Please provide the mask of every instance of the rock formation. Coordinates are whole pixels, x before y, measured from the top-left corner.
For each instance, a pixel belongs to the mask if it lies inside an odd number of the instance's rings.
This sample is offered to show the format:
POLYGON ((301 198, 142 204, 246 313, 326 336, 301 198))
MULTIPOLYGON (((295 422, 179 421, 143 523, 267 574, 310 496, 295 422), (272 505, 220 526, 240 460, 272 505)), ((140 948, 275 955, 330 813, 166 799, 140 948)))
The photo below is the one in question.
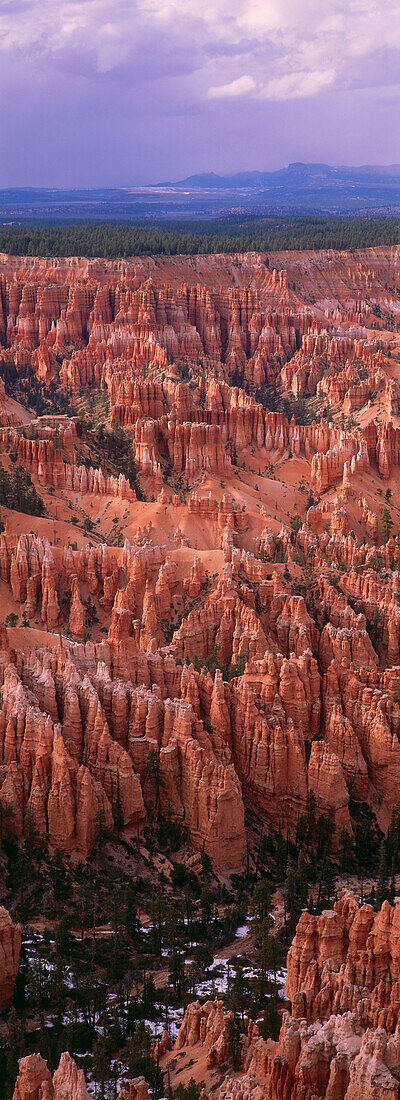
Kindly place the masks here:
POLYGON ((0 908, 0 1008, 2 1008, 12 1000, 14 986, 19 967, 19 960, 21 944, 21 926, 14 924, 7 910, 2 905, 0 908))
MULTIPOLYGON (((69 1053, 61 1053, 60 1064, 52 1077, 46 1062, 39 1053, 30 1055, 19 1060, 19 1071, 15 1085, 13 1096, 13 1100, 89 1100, 90 1096, 86 1084, 83 1071, 78 1069, 75 1062, 69 1053)), ((118 1095, 118 1100, 149 1100, 148 1086, 142 1076, 127 1082, 118 1095)))
POLYGON ((400 966, 398 926, 400 922, 400 901, 396 900, 394 907, 385 902, 379 912, 375 913, 371 905, 358 906, 355 899, 344 898, 336 902, 333 910, 315 918, 304 910, 288 955, 287 995, 292 1002, 294 1015, 298 1018, 323 1019, 332 1013, 354 1011, 362 1027, 384 1027, 389 1035, 395 1031, 399 1020, 398 1010, 400 966))
POLYGON ((45 515, 39 518, 8 508, 0 543, 0 573, 10 629, 1 663, 0 798, 12 806, 15 833, 22 835, 25 798, 54 845, 88 854, 94 841, 96 815, 136 830, 155 808, 185 823, 196 848, 204 846, 219 869, 243 866, 246 853, 244 808, 292 838, 311 798, 317 817, 330 816, 334 851, 353 836, 352 801, 366 802, 384 830, 397 801, 399 705, 396 678, 400 663, 399 548, 395 526, 396 471, 400 458, 393 308, 387 286, 398 287, 397 251, 382 249, 352 255, 288 253, 284 255, 116 260, 0 258, 0 333, 5 364, 15 372, 17 397, 21 369, 29 362, 39 388, 65 387, 68 414, 19 415, 0 385, 0 454, 3 467, 24 468, 43 497, 45 515), (91 420, 72 407, 78 393, 98 411, 91 420), (290 415, 310 399, 315 417, 290 415), (149 773, 154 759, 162 781, 158 791, 149 773))
MULTIPOLYGON (((284 1011, 278 1042, 264 1040, 252 1019, 240 1040, 241 1069, 236 1077, 227 1076, 216 1094, 219 1100, 247 1097, 251 1100, 281 1100, 289 1096, 295 1100, 313 1100, 317 1096, 332 1100, 377 1100, 382 1096, 395 1100, 398 1094, 400 1075, 400 1030, 398 1020, 398 937, 396 922, 400 908, 384 904, 379 914, 366 905, 359 907, 355 898, 342 896, 332 911, 313 916, 305 910, 300 919, 288 957, 287 995, 292 1002, 292 1015, 284 1011)), ((226 1027, 230 1015, 221 1001, 197 1003, 188 1005, 172 1054, 165 1054, 167 1066, 176 1052, 187 1049, 193 1060, 199 1059, 208 1069, 230 1059, 226 1027)))

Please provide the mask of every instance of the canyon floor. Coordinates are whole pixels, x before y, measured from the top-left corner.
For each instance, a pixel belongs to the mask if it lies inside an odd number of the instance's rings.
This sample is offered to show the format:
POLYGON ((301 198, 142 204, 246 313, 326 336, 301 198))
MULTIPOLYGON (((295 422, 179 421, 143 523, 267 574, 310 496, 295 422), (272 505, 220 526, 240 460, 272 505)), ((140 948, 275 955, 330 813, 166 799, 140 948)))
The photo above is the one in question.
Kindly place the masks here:
POLYGON ((119 260, 50 259, 0 256, 0 892, 0 1069, 5 1095, 19 1100, 84 1100, 87 1087, 101 1097, 205 1096, 348 1100, 398 1097, 400 1071, 398 915, 400 740, 400 248, 119 260))

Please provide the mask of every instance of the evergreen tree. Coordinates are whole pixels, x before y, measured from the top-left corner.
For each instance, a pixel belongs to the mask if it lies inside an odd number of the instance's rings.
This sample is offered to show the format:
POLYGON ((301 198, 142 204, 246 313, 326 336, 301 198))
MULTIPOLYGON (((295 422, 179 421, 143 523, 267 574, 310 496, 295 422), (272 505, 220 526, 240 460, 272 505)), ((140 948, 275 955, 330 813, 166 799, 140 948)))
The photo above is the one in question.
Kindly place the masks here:
POLYGON ((380 849, 380 854, 378 876, 376 891, 376 901, 377 909, 380 909, 384 900, 388 897, 388 870, 386 850, 384 841, 382 841, 380 849))
POLYGON ((229 1017, 226 1023, 225 1030, 225 1036, 229 1052, 233 1065, 235 1071, 239 1068, 241 1059, 240 1057, 241 1051, 241 1036, 240 1027, 235 1017, 229 1017))
POLYGON ((389 538, 391 531, 393 527, 393 521, 391 517, 389 509, 385 506, 382 511, 381 518, 381 522, 382 530, 385 540, 389 538))

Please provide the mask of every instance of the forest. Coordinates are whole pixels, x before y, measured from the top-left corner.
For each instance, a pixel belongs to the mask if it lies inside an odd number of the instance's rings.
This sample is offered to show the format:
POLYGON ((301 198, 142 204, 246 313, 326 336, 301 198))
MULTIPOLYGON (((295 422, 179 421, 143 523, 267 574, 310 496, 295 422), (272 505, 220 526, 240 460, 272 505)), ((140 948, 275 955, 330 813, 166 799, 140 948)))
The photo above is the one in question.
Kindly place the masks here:
MULTIPOLYGON (((286 953, 304 905, 317 914, 333 904, 337 873, 358 873, 361 895, 378 910, 385 898, 393 902, 400 858, 400 814, 394 814, 385 838, 377 827, 366 804, 352 803, 354 841, 345 833, 340 864, 331 856, 332 822, 329 815, 319 814, 312 791, 292 842, 282 832, 262 826, 249 815, 254 868, 232 877, 228 887, 219 880, 205 851, 199 856, 195 871, 186 865, 187 833, 183 825, 161 815, 156 803, 152 823, 137 837, 110 836, 98 815, 93 853, 87 861, 71 860, 59 850, 51 851, 30 809, 25 812, 23 843, 19 846, 14 835, 13 810, 0 801, 0 871, 5 885, 3 898, 14 919, 22 922, 23 932, 20 965, 12 1004, 0 1014, 0 1100, 11 1100, 19 1058, 39 1048, 53 1072, 63 1050, 70 1051, 100 1100, 116 1100, 120 1075, 146 1075, 154 1100, 166 1094, 166 1082, 152 1053, 155 1034, 160 1037, 166 1025, 175 1036, 187 1005, 196 998, 214 997, 223 989, 239 1032, 246 1018, 256 1019, 263 1037, 278 1037, 286 953), (277 889, 284 893, 284 919, 278 930, 271 901, 277 889), (238 926, 254 935, 254 951, 248 956, 238 937, 238 926), (219 951, 236 939, 236 948, 228 962, 219 956, 219 951), (376 881, 365 895, 363 881, 371 875, 376 881), (149 926, 143 926, 139 915, 148 914, 149 926), (45 921, 38 927, 37 914, 45 921)), ((180 1087, 167 1091, 170 1100, 199 1100, 200 1086, 180 1087)), ((146 779, 156 792, 160 780, 156 757, 149 757, 146 779)), ((118 791, 115 811, 118 824, 118 791)), ((235 1065, 233 1037, 231 1055, 235 1065)))
POLYGON ((83 223, 4 225, 0 226, 0 251, 14 255, 66 257, 76 255, 88 257, 122 258, 134 255, 166 256, 227 253, 255 251, 263 252, 289 250, 345 249, 349 250, 380 245, 395 245, 400 243, 400 219, 396 217, 375 216, 369 217, 308 217, 232 216, 212 220, 201 220, 124 223, 83 223))

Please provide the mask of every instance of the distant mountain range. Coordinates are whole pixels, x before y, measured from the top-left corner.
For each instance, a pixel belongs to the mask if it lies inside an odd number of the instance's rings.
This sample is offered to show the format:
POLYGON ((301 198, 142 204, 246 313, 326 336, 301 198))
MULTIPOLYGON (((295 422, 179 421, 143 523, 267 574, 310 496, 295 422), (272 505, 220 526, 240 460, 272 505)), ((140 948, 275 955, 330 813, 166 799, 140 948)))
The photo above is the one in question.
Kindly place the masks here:
POLYGON ((303 187, 312 188, 326 186, 341 188, 354 184, 377 186, 377 184, 392 185, 396 181, 400 187, 400 165, 380 166, 368 165, 357 167, 342 166, 338 167, 321 164, 308 164, 296 162, 285 168, 270 172, 246 171, 224 177, 213 172, 193 175, 173 183, 160 183, 158 187, 223 190, 252 189, 260 191, 271 188, 292 188, 297 190, 303 187))
POLYGON ((209 173, 192 175, 175 183, 158 185, 177 193, 207 196, 218 196, 217 202, 241 201, 244 205, 265 213, 338 214, 383 212, 400 212, 400 165, 381 166, 337 167, 321 164, 292 163, 286 168, 271 172, 247 171, 225 176, 209 173))
POLYGON ((381 166, 369 165, 355 167, 295 163, 273 172, 245 171, 226 176, 212 172, 192 175, 182 180, 141 187, 84 189, 16 188, 0 191, 0 220, 17 222, 51 220, 56 222, 71 221, 135 220, 139 218, 200 218, 236 214, 304 215, 400 213, 400 165, 381 166))

